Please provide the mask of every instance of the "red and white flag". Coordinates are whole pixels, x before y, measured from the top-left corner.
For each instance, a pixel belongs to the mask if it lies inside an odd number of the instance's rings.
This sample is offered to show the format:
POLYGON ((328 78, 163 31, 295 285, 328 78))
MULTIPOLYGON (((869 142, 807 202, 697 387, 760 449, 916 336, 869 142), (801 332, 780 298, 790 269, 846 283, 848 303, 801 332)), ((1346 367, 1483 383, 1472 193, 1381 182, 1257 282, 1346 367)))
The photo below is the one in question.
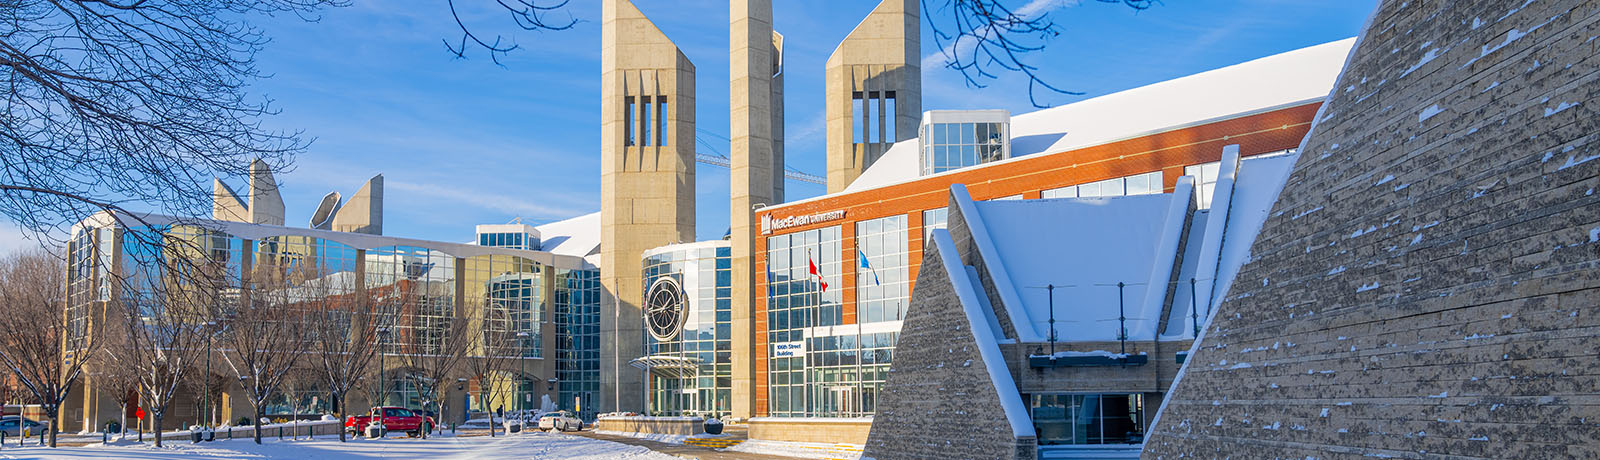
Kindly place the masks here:
POLYGON ((808 250, 808 262, 810 275, 817 276, 820 287, 820 292, 826 292, 828 285, 823 279, 819 271, 817 264, 812 260, 810 252, 808 250))

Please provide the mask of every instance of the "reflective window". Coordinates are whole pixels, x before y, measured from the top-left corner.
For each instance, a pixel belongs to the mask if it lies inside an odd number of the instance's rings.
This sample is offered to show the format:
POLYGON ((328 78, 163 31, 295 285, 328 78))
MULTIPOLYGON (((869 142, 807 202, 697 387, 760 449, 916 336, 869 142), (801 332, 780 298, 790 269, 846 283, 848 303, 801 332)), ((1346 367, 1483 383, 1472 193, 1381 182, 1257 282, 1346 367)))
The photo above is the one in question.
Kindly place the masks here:
POLYGON ((1004 123, 931 123, 923 126, 922 157, 922 174, 927 175, 1005 159, 1005 145, 1008 141, 1004 123))
POLYGON ((929 236, 933 230, 947 228, 948 208, 938 208, 929 210, 923 211, 923 227, 924 247, 927 247, 929 236))
POLYGON ((581 419, 592 422, 597 414, 595 396, 599 393, 600 343, 599 331, 600 315, 600 283, 598 270, 577 270, 555 269, 553 306, 556 335, 556 374, 558 390, 556 402, 559 408, 573 412, 581 419))
POLYGON ((1194 177, 1197 185, 1195 194, 1198 208, 1209 210, 1220 168, 1220 162, 1213 162, 1185 167, 1185 174, 1194 177))
POLYGON ((1144 407, 1142 394, 1036 394, 1031 397, 1030 407, 1039 445, 1128 444, 1138 444, 1144 441, 1144 407))
POLYGON ((900 215, 859 222, 856 229, 856 309, 859 323, 903 320, 909 298, 907 227, 906 216, 900 215))
POLYGON ((1041 194, 1041 198, 1081 198, 1130 196, 1162 193, 1164 187, 1162 171, 1146 173, 1105 180, 1091 183, 1045 190, 1041 194))
POLYGON ((691 415, 718 417, 731 413, 732 369, 731 322, 731 249, 724 243, 713 245, 704 245, 651 255, 644 260, 643 275, 645 290, 662 277, 672 278, 682 287, 685 301, 684 322, 676 337, 663 341, 647 335, 647 351, 650 356, 683 361, 687 367, 676 369, 653 369, 650 375, 649 412, 654 415, 691 415))

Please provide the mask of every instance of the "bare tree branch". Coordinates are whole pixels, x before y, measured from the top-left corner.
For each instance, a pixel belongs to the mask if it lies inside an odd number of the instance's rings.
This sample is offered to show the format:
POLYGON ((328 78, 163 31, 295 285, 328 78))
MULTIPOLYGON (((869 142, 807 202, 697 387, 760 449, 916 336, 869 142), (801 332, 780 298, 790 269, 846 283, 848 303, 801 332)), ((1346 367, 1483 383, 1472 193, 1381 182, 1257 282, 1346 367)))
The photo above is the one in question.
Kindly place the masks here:
POLYGON ((209 177, 234 178, 246 175, 251 159, 262 158, 281 172, 306 145, 298 133, 262 129, 261 119, 274 113, 267 100, 247 97, 248 84, 261 77, 253 59, 268 39, 244 18, 290 12, 307 20, 321 7, 344 4, 344 0, 0 0, 0 83, 6 90, 0 109, 0 215, 19 224, 38 240, 59 240, 59 231, 98 212, 136 203, 157 212, 186 217, 203 215, 210 207, 209 177))
MULTIPOLYGON (((565 0, 545 2, 537 0, 493 0, 496 4, 509 14, 515 26, 528 31, 557 31, 569 29, 580 21, 568 13, 565 18, 552 17, 556 11, 564 9, 571 0, 565 0)), ((452 43, 448 40, 444 40, 445 48, 457 58, 465 58, 468 48, 480 48, 488 52, 491 59, 499 66, 501 57, 521 47, 506 38, 498 34, 492 39, 486 39, 474 33, 463 18, 457 7, 457 0, 446 0, 450 12, 461 33, 458 43, 452 43)))
MULTIPOLYGON (((261 260, 246 285, 243 296, 237 303, 223 304, 211 312, 213 320, 220 328, 226 349, 222 355, 238 379, 254 412, 254 419, 260 421, 266 401, 275 394, 307 349, 306 330, 308 312, 302 307, 315 301, 313 289, 302 286, 306 278, 303 272, 270 260, 261 260)), ((261 445, 261 426, 259 422, 254 424, 254 441, 261 445)))
MULTIPOLYGON (((987 86, 986 81, 997 79, 1000 72, 1020 72, 1029 79, 1028 92, 1031 104, 1040 109, 1050 105, 1040 102, 1039 89, 1064 95, 1080 95, 1084 93, 1066 90, 1048 83, 1037 72, 1039 68, 1026 62, 1028 55, 1044 50, 1052 39, 1060 34, 1060 29, 1049 16, 1048 10, 1064 2, 1048 0, 1035 0, 1014 10, 999 0, 947 0, 936 10, 928 0, 921 0, 927 22, 933 31, 934 41, 946 59, 945 68, 960 71, 969 87, 982 88, 987 86)), ((1136 10, 1148 9, 1160 0, 1095 0, 1101 3, 1120 3, 1136 10)))

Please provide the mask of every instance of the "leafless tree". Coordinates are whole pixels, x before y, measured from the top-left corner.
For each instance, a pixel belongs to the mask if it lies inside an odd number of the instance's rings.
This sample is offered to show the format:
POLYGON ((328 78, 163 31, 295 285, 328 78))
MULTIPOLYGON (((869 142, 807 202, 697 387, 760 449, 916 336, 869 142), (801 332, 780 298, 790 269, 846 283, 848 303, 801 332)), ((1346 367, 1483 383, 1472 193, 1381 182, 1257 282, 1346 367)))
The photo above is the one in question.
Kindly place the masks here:
POLYGON ((37 401, 50 421, 50 446, 56 446, 56 434, 60 429, 59 410, 100 342, 69 329, 73 322, 66 321, 65 265, 59 256, 40 248, 12 254, 0 260, 0 310, 5 313, 0 315, 0 360, 16 378, 19 388, 37 401), (73 337, 83 338, 82 342, 68 342, 73 337))
POLYGON ((7 89, 0 111, 0 214, 36 235, 48 235, 101 211, 122 211, 125 204, 136 203, 176 216, 200 216, 210 208, 209 176, 243 178, 252 159, 260 158, 283 171, 306 145, 298 133, 264 130, 259 120, 274 113, 267 100, 248 97, 247 87, 261 76, 254 59, 269 39, 247 20, 273 14, 294 14, 311 21, 321 7, 344 4, 344 0, 0 0, 0 76, 7 89))
MULTIPOLYGON (((401 297, 408 299, 407 314, 402 314, 400 323, 405 326, 396 329, 399 360, 406 371, 406 377, 415 389, 425 412, 441 398, 440 390, 446 388, 451 378, 477 347, 480 332, 477 323, 450 304, 443 292, 444 286, 434 281, 402 281, 401 289, 411 293, 401 297)), ((425 427, 420 433, 425 439, 430 430, 425 427)))
MULTIPOLYGON (((354 280, 344 280, 325 275, 316 283, 308 283, 315 292, 309 306, 311 319, 306 326, 312 348, 311 366, 328 390, 331 402, 341 420, 346 417, 348 396, 355 391, 362 378, 370 372, 376 353, 380 319, 370 298, 365 293, 357 292, 354 280)), ((346 441, 346 432, 340 429, 340 442, 346 441)))
MULTIPOLYGON (((121 323, 121 333, 125 334, 128 346, 108 354, 120 365, 137 370, 140 403, 153 420, 156 445, 161 446, 165 416, 176 394, 206 354, 213 328, 210 321, 217 305, 236 302, 239 294, 232 280, 218 264, 201 262, 190 264, 148 264, 131 261, 129 273, 121 277, 123 292, 107 325, 121 323)), ((140 259, 153 254, 128 254, 129 259, 140 259)), ((175 255, 179 259, 204 260, 193 256, 175 255)))
MULTIPOLYGON (((472 317, 476 320, 479 340, 472 354, 477 355, 467 359, 467 372, 477 380, 476 395, 484 404, 503 399, 516 393, 512 388, 522 376, 514 374, 514 364, 522 352, 520 338, 513 329, 511 316, 505 305, 486 299, 472 317), (510 379, 511 385, 501 384, 509 376, 515 376, 510 379)), ((490 437, 496 434, 494 411, 489 410, 490 437)))
POLYGON ((119 406, 119 419, 118 424, 121 437, 125 437, 127 429, 127 413, 129 405, 136 402, 139 385, 139 373, 136 367, 128 366, 112 357, 113 350, 121 349, 125 343, 109 342, 107 346, 101 348, 95 367, 96 373, 94 377, 97 384, 109 392, 113 401, 119 406))
MULTIPOLYGON (((227 368, 237 377, 254 412, 254 419, 261 420, 266 401, 276 394, 290 372, 307 351, 308 339, 305 333, 309 314, 306 303, 312 299, 313 289, 300 286, 305 279, 298 270, 287 269, 274 263, 262 263, 252 274, 241 299, 236 304, 225 304, 212 312, 215 323, 219 325, 227 368)), ((254 423, 254 442, 261 444, 261 423, 254 423)))
MULTIPOLYGON (((1047 9, 1063 2, 1049 1, 1033 1, 1014 9, 1000 0, 921 0, 926 21, 932 29, 936 46, 942 50, 946 68, 961 72, 968 86, 983 88, 986 81, 997 79, 1000 72, 1019 72, 1029 79, 1028 94, 1034 107, 1043 108, 1050 106, 1041 102, 1037 89, 1068 95, 1080 95, 1084 93, 1065 90, 1047 82, 1037 73, 1038 67, 1027 62, 1028 55, 1044 50, 1052 39, 1060 34, 1060 27, 1051 19, 1047 9)), ((1095 0, 1101 3, 1120 3, 1137 10, 1148 9, 1160 0, 1095 0)))

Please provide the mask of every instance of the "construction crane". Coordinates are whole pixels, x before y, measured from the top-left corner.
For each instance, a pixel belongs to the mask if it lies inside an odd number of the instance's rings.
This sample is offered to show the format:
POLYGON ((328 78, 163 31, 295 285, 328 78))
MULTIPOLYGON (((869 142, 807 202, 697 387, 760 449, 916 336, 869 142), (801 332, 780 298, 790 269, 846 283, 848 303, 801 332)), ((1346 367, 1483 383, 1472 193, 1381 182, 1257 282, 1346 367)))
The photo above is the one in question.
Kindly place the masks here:
MULTIPOLYGON (((714 153, 696 153, 697 162, 731 169, 731 160, 717 151, 709 142, 705 141, 697 135, 696 140, 703 148, 714 153)), ((785 179, 821 185, 826 185, 826 178, 802 172, 785 166, 784 175, 785 179)), ((695 129, 700 133, 731 142, 728 138, 702 129, 695 129)))
MULTIPOLYGON (((784 174, 785 179, 815 184, 826 185, 826 179, 822 177, 790 169, 786 167, 784 174)), ((731 167, 731 160, 725 156, 702 153, 696 153, 696 159, 698 163, 712 165, 726 168, 731 167)))

